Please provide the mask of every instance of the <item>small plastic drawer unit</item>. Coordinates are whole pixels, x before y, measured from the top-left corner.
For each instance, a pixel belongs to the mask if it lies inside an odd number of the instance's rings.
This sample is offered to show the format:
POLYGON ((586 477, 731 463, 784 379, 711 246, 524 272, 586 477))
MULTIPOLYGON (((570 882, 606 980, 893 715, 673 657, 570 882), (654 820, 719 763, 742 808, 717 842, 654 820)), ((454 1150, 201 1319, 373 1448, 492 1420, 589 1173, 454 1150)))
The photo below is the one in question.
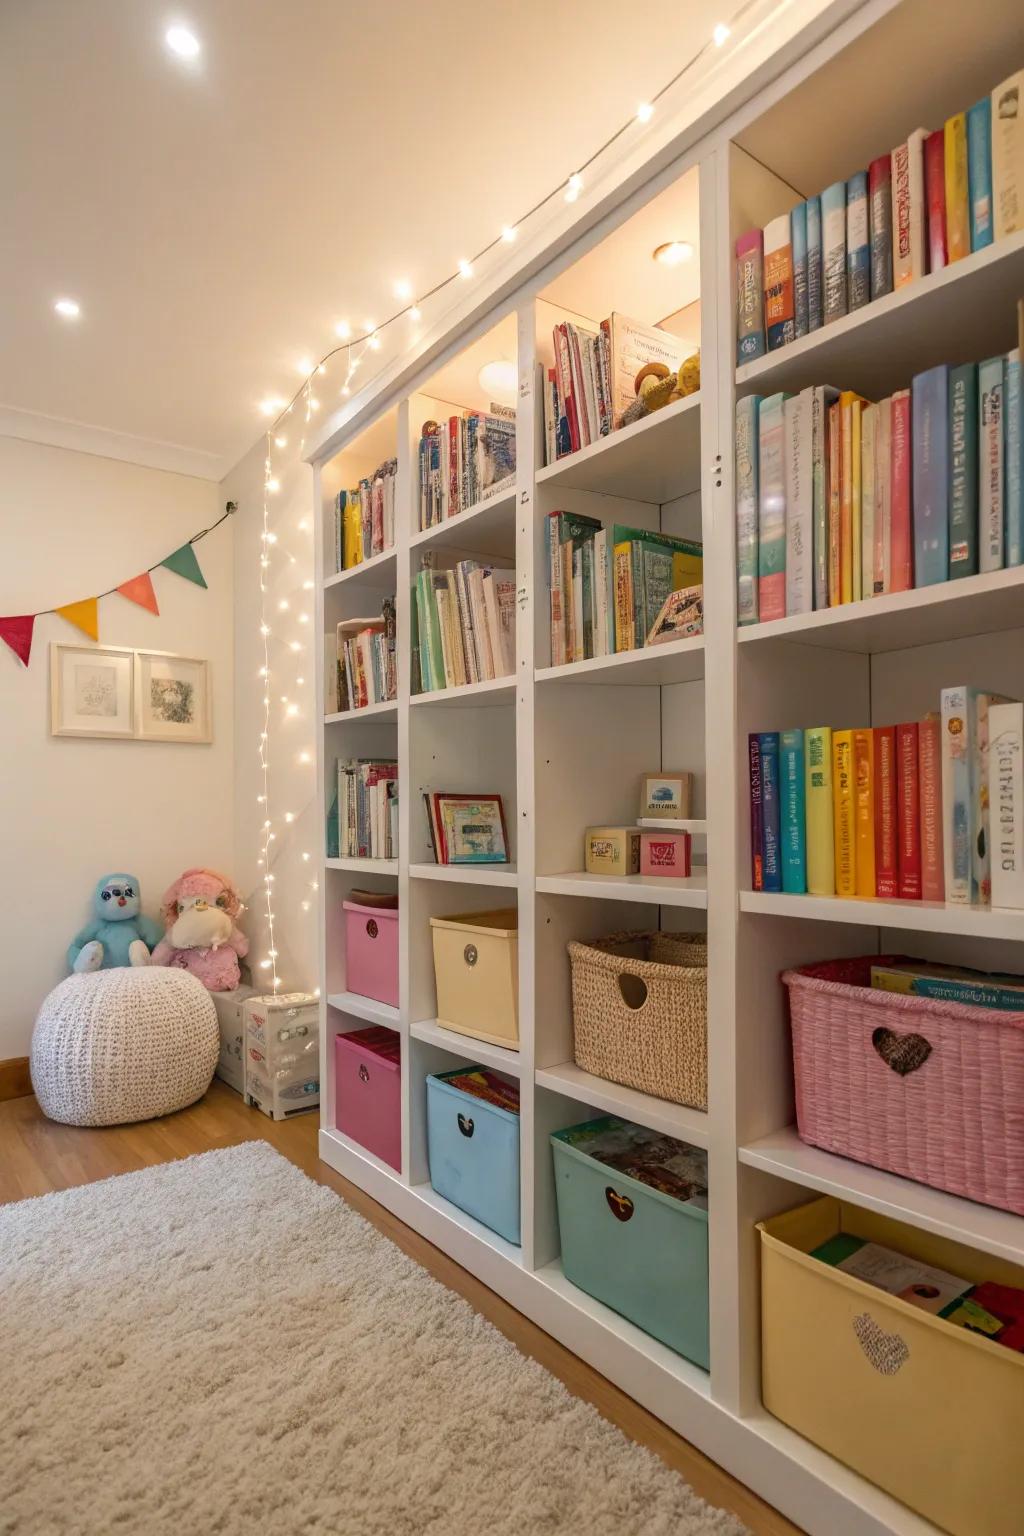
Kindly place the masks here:
POLYGON ((319 1105, 319 1003, 312 994, 297 993, 278 996, 255 996, 245 1004, 245 1100, 279 1122, 319 1105))
POLYGON ((215 1074, 240 1094, 245 1092, 245 1003, 257 994, 254 987, 242 984, 231 991, 210 993, 217 1012, 220 1040, 220 1050, 215 1074))
POLYGON ((349 991, 384 1003, 397 1008, 399 1004, 398 959, 398 909, 365 906, 346 899, 343 904, 345 913, 346 986, 349 991))
POLYGON ((709 1320, 707 1161, 705 1152, 651 1130, 609 1116, 556 1132, 552 1139, 563 1274, 574 1284, 674 1350, 706 1369, 709 1365, 709 1320))
POLYGON ((384 1026, 372 1026, 335 1037, 335 1090, 336 1128, 396 1170, 401 1170, 401 1091, 400 1036, 384 1026))
POLYGON ((427 1077, 427 1121, 430 1180, 435 1191, 512 1243, 520 1244, 520 1143, 518 1086, 480 1067, 471 1066, 427 1077))
POLYGON ((495 1044, 518 1050, 518 959, 517 908, 447 917, 431 917, 436 985, 438 1022, 450 1029, 495 1044))

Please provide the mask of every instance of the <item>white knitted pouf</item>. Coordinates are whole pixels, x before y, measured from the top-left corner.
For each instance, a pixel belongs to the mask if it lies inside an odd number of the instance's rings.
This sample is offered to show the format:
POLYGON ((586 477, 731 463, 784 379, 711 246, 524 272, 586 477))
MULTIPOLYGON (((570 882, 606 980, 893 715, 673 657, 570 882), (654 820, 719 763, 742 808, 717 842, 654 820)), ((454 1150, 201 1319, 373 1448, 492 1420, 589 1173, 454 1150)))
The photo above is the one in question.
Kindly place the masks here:
POLYGON ((70 1125, 109 1125, 149 1119, 182 1109, 202 1096, 209 1086, 218 1057, 219 1037, 216 1011, 208 990, 192 975, 180 969, 157 967, 126 967, 72 975, 56 987, 44 1001, 34 1026, 30 1061, 32 1082, 40 1107, 49 1118, 70 1125))

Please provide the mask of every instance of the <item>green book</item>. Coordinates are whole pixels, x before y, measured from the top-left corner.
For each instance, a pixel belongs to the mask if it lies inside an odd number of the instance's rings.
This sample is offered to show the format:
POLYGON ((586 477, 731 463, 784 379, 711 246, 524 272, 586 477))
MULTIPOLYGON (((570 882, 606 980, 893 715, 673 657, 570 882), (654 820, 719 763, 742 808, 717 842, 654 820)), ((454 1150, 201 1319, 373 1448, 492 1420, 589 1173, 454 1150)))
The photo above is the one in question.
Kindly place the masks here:
POLYGON ((976 363, 951 368, 949 378, 949 443, 950 447, 949 556, 949 579, 976 574, 979 568, 978 559, 979 448, 978 435, 978 371, 976 363))
POLYGON ((421 675, 424 691, 432 691, 445 688, 446 684, 438 614, 434 593, 434 580, 436 572, 427 568, 417 575, 417 599, 419 604, 418 625, 420 639, 421 675))

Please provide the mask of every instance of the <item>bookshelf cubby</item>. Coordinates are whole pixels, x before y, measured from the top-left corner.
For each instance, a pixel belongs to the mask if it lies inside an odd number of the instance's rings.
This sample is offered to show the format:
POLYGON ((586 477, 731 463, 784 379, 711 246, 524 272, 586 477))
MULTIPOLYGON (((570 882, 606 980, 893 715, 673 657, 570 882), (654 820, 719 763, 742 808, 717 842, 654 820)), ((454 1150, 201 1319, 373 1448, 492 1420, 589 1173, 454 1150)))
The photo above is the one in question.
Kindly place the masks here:
POLYGON ((534 262, 493 313, 452 331, 393 385, 359 398, 328 425, 312 453, 322 529, 317 611, 324 636, 378 593, 398 594, 398 703, 323 720, 319 769, 326 805, 336 757, 387 752, 400 760, 399 858, 391 864, 329 860, 321 880, 323 1031, 322 1157, 815 1536, 934 1536, 938 1529, 772 1417, 761 1404, 758 1222, 824 1193, 1016 1262, 1024 1262, 1024 1220, 820 1151, 796 1137, 788 1018, 779 971, 818 960, 898 950, 993 969, 1024 971, 1024 921, 1019 913, 928 903, 779 895, 750 890, 747 732, 794 726, 862 726, 920 717, 948 683, 982 683, 1019 698, 1024 694, 1024 567, 736 628, 733 426, 737 398, 831 382, 877 398, 935 362, 978 358, 1013 345, 1016 300, 1024 294, 1024 235, 1015 235, 737 370, 733 305, 733 240, 928 124, 934 127, 1023 64, 1018 4, 981 0, 968 31, 953 0, 874 0, 834 10, 780 74, 730 102, 730 115, 681 147, 539 269, 534 262), (561 1271, 549 1134, 597 1114, 617 1114, 709 1150, 711 1371, 692 1365, 571 1285, 561 1271), (568 941, 654 928, 708 932, 709 1110, 691 1110, 594 1077, 573 1063, 568 941), (703 540, 705 635, 552 667, 545 520, 556 509, 703 540), (701 391, 546 465, 541 383, 552 360, 551 326, 566 318, 594 328, 614 310, 673 329, 701 352, 701 391), (518 1080, 521 1093, 522 1244, 511 1245, 433 1193, 426 1159, 425 1075, 475 1061, 518 1080), (441 568, 467 557, 516 569, 517 639, 514 676, 432 692, 411 693, 410 591, 427 551, 441 568), (517 484, 434 528, 420 530, 416 459, 421 425, 450 407, 487 408, 479 371, 492 360, 516 365, 517 484), (429 917, 515 905, 519 922, 520 1050, 475 1042, 438 1023, 429 917), (582 868, 585 827, 635 819, 639 775, 657 768, 694 771, 702 862, 687 880, 587 875, 582 868), (365 1021, 390 1024, 402 1037, 403 1164, 396 1173, 333 1129, 332 1037, 365 1021), (391 1010, 346 991, 338 912, 348 890, 363 884, 399 892, 400 1008, 391 1010), (467 868, 434 865, 421 796, 424 788, 502 794, 511 845, 509 865, 467 868), (390 454, 398 455, 396 549, 338 578, 333 569, 332 494, 390 454), (657 244, 685 239, 693 259, 667 268, 651 260, 657 244))

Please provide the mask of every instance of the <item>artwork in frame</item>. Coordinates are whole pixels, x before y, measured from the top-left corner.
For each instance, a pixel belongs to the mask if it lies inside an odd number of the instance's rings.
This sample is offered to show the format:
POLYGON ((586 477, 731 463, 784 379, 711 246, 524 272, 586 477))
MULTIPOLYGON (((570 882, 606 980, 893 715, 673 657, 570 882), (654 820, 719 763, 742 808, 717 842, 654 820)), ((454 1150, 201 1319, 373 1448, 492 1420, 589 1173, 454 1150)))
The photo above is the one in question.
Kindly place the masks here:
POLYGON ((478 796, 426 792, 424 796, 427 807, 431 836, 436 862, 440 864, 460 865, 509 863, 507 832, 501 795, 489 794, 478 796))
POLYGON ((149 741, 174 741, 194 744, 212 741, 209 664, 206 660, 184 657, 169 653, 139 650, 135 652, 135 710, 137 739, 149 741))
POLYGON ((106 647, 51 644, 51 735, 116 739, 133 739, 136 726, 133 675, 134 652, 130 649, 106 647))

